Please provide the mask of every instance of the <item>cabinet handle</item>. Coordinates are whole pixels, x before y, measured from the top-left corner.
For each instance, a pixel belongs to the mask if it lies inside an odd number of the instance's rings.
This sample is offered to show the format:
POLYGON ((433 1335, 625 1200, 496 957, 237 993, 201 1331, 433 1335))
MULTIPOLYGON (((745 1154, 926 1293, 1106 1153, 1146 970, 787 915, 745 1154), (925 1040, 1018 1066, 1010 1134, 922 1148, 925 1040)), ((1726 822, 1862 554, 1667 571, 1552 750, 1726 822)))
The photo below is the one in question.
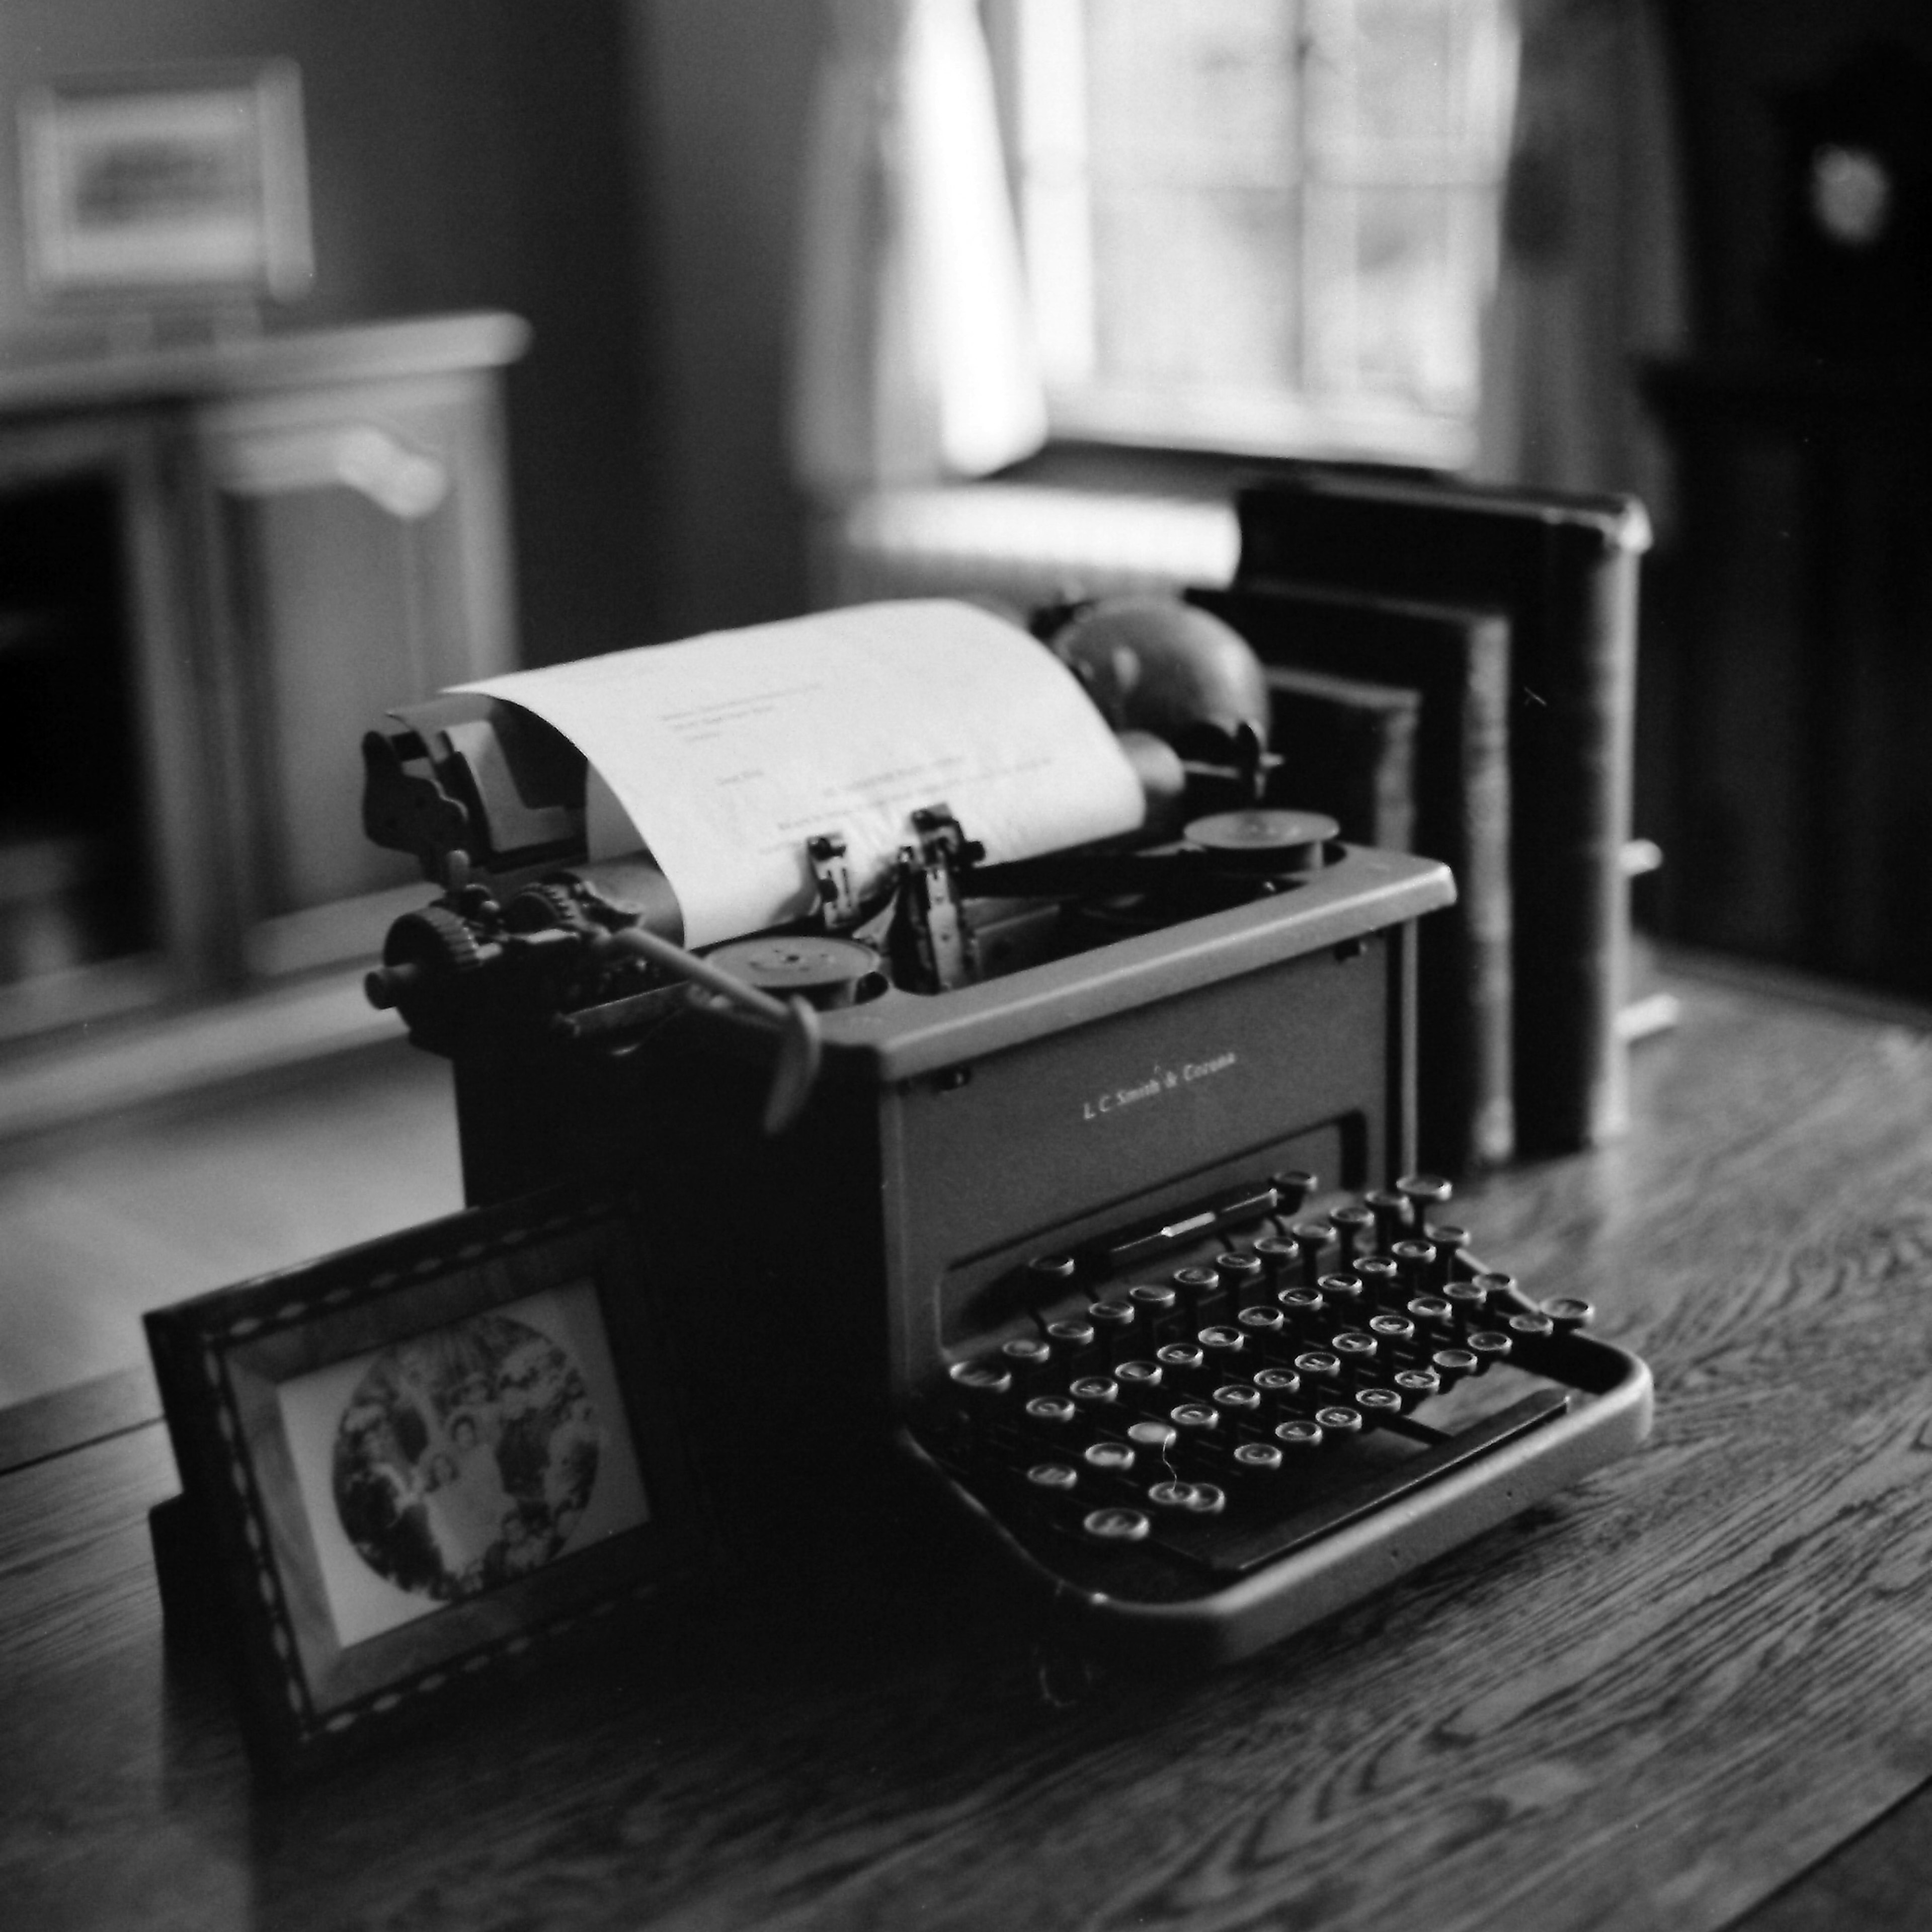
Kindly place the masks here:
POLYGON ((448 493, 451 477, 444 463, 374 424, 355 424, 238 440, 224 446, 215 463, 218 480, 223 488, 242 496, 269 496, 335 485, 356 490, 398 519, 415 520, 436 509, 448 493))

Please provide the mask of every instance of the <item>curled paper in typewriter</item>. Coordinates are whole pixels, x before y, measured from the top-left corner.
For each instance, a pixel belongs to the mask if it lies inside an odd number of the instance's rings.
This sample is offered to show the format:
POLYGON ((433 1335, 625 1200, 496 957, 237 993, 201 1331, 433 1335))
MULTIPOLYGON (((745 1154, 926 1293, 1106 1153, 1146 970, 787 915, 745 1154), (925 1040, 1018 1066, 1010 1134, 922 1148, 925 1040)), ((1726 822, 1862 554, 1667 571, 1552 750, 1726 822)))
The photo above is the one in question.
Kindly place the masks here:
POLYGON ((702 946, 796 919, 818 902, 805 845, 816 834, 842 834, 860 890, 883 881, 918 809, 944 802, 995 862, 1036 856, 1134 830, 1144 814, 1143 790, 1126 754, 1072 673, 1017 626, 968 604, 927 599, 864 605, 513 674, 462 687, 524 706, 563 734, 587 759, 590 855, 604 858, 646 847, 678 895, 686 944, 702 946))

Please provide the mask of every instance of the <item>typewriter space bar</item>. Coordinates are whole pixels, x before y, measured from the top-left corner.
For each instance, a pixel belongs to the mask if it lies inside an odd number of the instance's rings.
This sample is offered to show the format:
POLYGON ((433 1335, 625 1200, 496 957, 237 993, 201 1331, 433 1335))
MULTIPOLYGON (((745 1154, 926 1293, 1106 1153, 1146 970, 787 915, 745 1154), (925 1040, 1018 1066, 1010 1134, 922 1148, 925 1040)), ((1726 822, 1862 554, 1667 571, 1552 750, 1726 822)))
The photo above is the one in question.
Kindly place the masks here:
POLYGON ((1541 1390, 1382 1474, 1270 1526, 1228 1526, 1208 1520, 1163 1524, 1152 1540, 1168 1550, 1222 1574, 1244 1574, 1284 1557, 1505 1443, 1553 1421, 1568 1410, 1570 1400, 1564 1390, 1541 1390))

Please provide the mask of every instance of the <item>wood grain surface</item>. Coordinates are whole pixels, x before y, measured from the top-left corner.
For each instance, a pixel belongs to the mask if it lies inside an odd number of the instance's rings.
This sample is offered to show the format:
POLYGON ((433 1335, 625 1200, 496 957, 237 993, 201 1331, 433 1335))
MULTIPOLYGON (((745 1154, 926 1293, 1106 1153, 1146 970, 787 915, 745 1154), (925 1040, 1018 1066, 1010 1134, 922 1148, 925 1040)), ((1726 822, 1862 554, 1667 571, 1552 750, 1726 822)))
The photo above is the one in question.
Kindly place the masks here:
POLYGON ((994 1583, 906 1525, 825 1576, 778 1575, 506 1694, 499 1706, 311 1786, 268 1796, 252 1790, 211 1664, 164 1646, 142 1514, 175 1486, 164 1431, 150 1425, 0 1478, 0 1915, 34 1927, 512 1928, 1108 1928, 1718 1927, 1754 1908, 1932 1774, 1932 1039, 1921 1031, 1685 982, 1685 1024, 1639 1057, 1637 1130, 1619 1148, 1497 1175, 1462 1199, 1483 1251, 1541 1292, 1585 1294, 1658 1374, 1658 1427, 1648 1449, 1329 1624, 1237 1667, 1197 1679, 1078 1681, 994 1583))

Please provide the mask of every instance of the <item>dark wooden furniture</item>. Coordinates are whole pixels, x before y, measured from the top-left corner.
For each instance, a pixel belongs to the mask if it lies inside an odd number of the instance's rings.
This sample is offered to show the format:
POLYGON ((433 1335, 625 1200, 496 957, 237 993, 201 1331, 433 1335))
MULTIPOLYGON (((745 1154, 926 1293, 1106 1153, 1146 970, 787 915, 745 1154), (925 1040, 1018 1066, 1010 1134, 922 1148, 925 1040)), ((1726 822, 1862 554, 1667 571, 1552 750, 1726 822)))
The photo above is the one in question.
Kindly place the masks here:
POLYGON ((255 1792, 209 1660, 164 1642, 143 1513, 176 1486, 150 1384, 140 1372, 0 1415, 0 1885, 19 1923, 100 1927, 648 1926, 874 1928, 1100 1925, 1496 1928, 1824 1924, 1846 1898, 1899 1900, 1859 1923, 1915 1924, 1927 1799, 1859 1847, 1830 1856, 1932 1772, 1932 1033, 1695 976, 1681 979, 1684 1022, 1638 1057, 1636 1130, 1622 1145, 1496 1176, 1463 1197, 1484 1248, 1545 1292, 1584 1294, 1657 1370, 1659 1420, 1647 1450, 1328 1624, 1220 1675, 1173 1682, 1078 1681, 970 1565, 897 1527, 836 1576, 782 1575, 730 1605, 530 1682, 490 1711, 303 1790, 255 1792))
POLYGON ((1646 388, 1675 450, 1682 506, 1677 593, 1668 646, 1646 658, 1642 674, 1648 816, 1669 862, 1656 881, 1663 928, 1677 939, 1849 977, 1924 999, 1932 993, 1932 925, 1924 912, 1924 856, 1932 841, 1932 556, 1924 534, 1932 514, 1932 361, 1920 356, 1828 358, 1784 350, 1738 351, 1653 367, 1646 388))
POLYGON ((8 348, 0 359, 0 1038, 364 956, 375 949, 413 868, 362 838, 356 742, 386 708, 446 684, 513 668, 516 658, 499 374, 523 350, 528 330, 515 316, 484 313, 146 348, 113 356, 8 348))

